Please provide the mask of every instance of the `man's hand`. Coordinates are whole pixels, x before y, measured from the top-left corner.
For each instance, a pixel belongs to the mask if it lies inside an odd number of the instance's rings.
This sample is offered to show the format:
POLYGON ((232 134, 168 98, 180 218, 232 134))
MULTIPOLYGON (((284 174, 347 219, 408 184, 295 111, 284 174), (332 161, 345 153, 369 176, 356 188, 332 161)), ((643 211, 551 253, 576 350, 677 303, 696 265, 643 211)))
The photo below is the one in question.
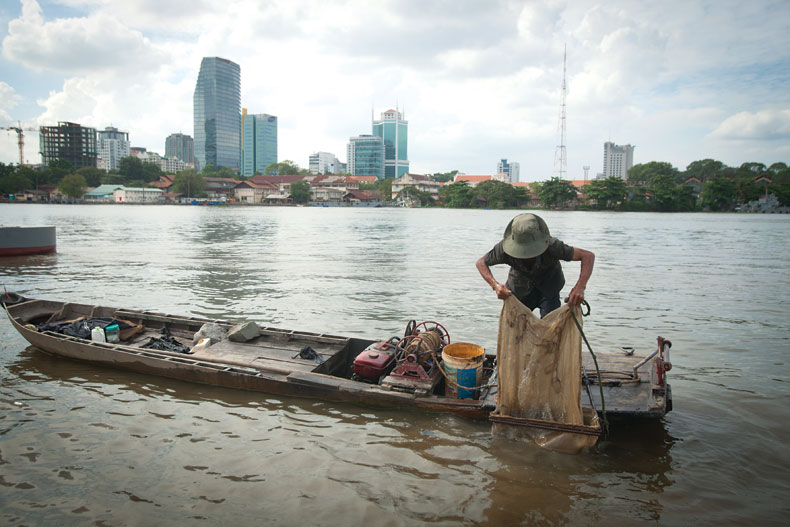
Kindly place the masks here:
POLYGON ((584 300, 584 294, 585 288, 580 286, 577 284, 571 291, 568 299, 567 300, 568 304, 575 306, 581 305, 584 300))
POLYGON ((512 295, 512 293, 506 285, 501 283, 497 283, 494 289, 499 299, 504 300, 508 297, 512 295))

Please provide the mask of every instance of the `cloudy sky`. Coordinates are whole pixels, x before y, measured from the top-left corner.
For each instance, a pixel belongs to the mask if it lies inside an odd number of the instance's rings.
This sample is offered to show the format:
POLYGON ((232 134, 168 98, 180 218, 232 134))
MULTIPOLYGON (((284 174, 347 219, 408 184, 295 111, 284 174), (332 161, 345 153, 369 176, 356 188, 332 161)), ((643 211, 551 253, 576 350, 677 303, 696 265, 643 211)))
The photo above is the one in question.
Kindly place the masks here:
MULTIPOLYGON (((370 117, 397 105, 409 121, 409 157, 413 174, 458 170, 470 174, 493 174, 500 157, 521 163, 521 181, 542 181, 556 174, 564 48, 567 44, 567 176, 581 180, 585 164, 592 175, 602 170, 603 142, 635 145, 635 162, 666 161, 683 170, 691 161, 711 157, 734 167, 744 162, 790 162, 790 6, 789 0, 634 1, 354 0, 345 1, 259 0, 3 0, 0 5, 0 127, 20 121, 31 128, 67 120, 102 129, 110 124, 130 133, 131 144, 164 154, 164 137, 174 132, 193 133, 192 97, 202 56, 220 56, 241 64, 242 104, 251 113, 270 113, 279 116, 279 157, 307 166, 309 153, 329 150, 345 162, 348 137, 371 131, 370 117)), ((0 162, 18 162, 16 134, 0 130, 0 162)), ((27 132, 26 162, 40 162, 37 131, 27 132)))

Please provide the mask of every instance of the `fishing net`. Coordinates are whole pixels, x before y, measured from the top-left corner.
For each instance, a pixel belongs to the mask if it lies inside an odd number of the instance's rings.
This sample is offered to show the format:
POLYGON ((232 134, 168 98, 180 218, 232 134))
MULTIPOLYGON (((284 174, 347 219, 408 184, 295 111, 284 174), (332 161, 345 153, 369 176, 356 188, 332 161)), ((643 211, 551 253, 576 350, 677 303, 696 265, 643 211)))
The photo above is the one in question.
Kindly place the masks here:
MULTIPOLYGON (((498 415, 576 425, 598 426, 597 414, 587 411, 587 421, 581 407, 581 335, 571 315, 570 307, 566 304, 541 319, 514 297, 510 296, 504 302, 500 318, 498 337, 498 415)), ((566 452, 577 452, 596 443, 597 436, 520 426, 495 422, 493 426, 493 434, 513 439, 530 440, 545 448, 566 452)))

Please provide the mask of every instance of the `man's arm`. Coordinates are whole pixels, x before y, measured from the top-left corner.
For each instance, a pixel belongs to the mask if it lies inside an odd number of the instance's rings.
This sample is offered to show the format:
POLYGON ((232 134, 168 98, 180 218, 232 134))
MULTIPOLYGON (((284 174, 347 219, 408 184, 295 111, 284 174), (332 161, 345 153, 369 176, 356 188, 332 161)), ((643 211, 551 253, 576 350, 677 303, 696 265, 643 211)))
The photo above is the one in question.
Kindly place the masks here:
POLYGON ((498 298, 503 300, 513 293, 508 289, 506 285, 499 283, 494 277, 488 265, 484 261, 484 257, 480 257, 475 264, 479 272, 483 278, 492 288, 496 293, 498 298))
POLYGON ((594 264, 595 256, 592 252, 580 248, 574 247, 572 261, 581 261, 580 275, 576 284, 571 290, 568 301, 569 305, 580 305, 584 299, 584 293, 588 281, 591 276, 594 264))

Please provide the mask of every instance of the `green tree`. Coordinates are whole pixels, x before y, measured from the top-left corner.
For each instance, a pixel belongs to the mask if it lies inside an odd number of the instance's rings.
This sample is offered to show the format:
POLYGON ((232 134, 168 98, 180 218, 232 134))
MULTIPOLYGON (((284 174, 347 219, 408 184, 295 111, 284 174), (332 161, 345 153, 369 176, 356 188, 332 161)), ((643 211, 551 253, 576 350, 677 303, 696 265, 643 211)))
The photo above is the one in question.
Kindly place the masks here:
POLYGON ((575 188, 571 182, 557 177, 553 177, 549 180, 536 184, 537 188, 537 195, 539 200, 546 208, 553 207, 560 208, 564 206, 570 201, 576 198, 577 192, 575 188))
POLYGON ((58 158, 49 162, 47 169, 48 170, 47 181, 51 183, 55 183, 58 182, 66 175, 74 172, 74 166, 68 161, 62 158, 58 158))
POLYGON ((428 192, 420 190, 412 186, 406 186, 397 194, 397 199, 403 201, 412 201, 417 202, 421 205, 430 205, 435 201, 433 195, 428 192))
POLYGON ((290 188, 290 193, 291 197, 295 203, 306 203, 310 201, 311 194, 310 190, 310 186, 308 182, 303 180, 298 180, 291 183, 290 188))
POLYGON ((100 185, 103 178, 107 173, 95 167, 82 167, 75 172, 82 176, 85 180, 88 187, 96 187, 100 185))
POLYGON ((63 177, 58 186, 58 190, 63 194, 71 198, 81 198, 85 193, 87 185, 85 178, 81 175, 76 173, 72 173, 63 177))
POLYGON ((455 208, 470 208, 474 199, 472 191, 473 190, 466 181, 460 181, 441 187, 439 194, 439 198, 446 207, 455 208))
POLYGON ((726 211, 731 209, 735 200, 736 188, 736 184, 734 180, 724 177, 714 177, 704 183, 701 198, 702 205, 708 207, 714 211, 726 211))
POLYGON ((447 182, 452 181, 459 171, 457 169, 449 172, 443 173, 435 173, 430 176, 434 181, 440 182, 447 182))
POLYGON ((522 187, 518 187, 496 180, 489 180, 479 183, 474 189, 473 194, 482 201, 490 208, 511 208, 519 206, 527 201, 527 197, 526 193, 522 187))
POLYGON ((683 174, 684 179, 689 177, 696 176, 703 182, 705 182, 712 178, 722 176, 728 168, 722 162, 708 158, 690 163, 683 174))
POLYGON ((289 160, 283 160, 285 161, 269 164, 265 170, 265 174, 270 175, 299 175, 308 174, 309 170, 300 168, 297 164, 289 160))
POLYGON ((646 186, 654 177, 662 175, 670 175, 676 180, 678 176, 678 170, 669 163, 665 162, 652 161, 644 164, 639 164, 632 166, 627 175, 628 183, 632 186, 646 186))
POLYGON ((678 201, 681 195, 681 191, 680 186, 675 182, 675 177, 669 174, 662 174, 653 177, 647 187, 649 192, 651 207, 660 212, 669 212, 681 210, 678 201))
POLYGON ((22 171, 17 170, 10 173, 4 173, 4 175, 0 176, 0 194, 17 194, 23 191, 31 188, 31 179, 22 171))
POLYGON ((173 192, 183 194, 189 198, 201 196, 205 188, 205 180, 202 174, 198 174, 195 170, 189 169, 177 173, 174 178, 173 184, 171 188, 173 192))
POLYGON ((124 182, 127 184, 133 181, 143 181, 143 163, 138 157, 133 156, 122 157, 119 163, 119 173, 122 177, 124 182))
POLYGON ((359 185, 359 190, 373 190, 377 191, 381 195, 383 200, 389 201, 391 200, 392 190, 392 178, 383 178, 377 179, 373 184, 361 183, 359 185))
POLYGON ((600 179, 594 180, 584 187, 584 191, 588 199, 596 200, 598 209, 610 209, 615 207, 624 201, 628 193, 625 181, 615 176, 611 176, 604 179, 600 179))
POLYGON ((33 169, 32 167, 27 166, 23 166, 16 169, 16 174, 25 177, 32 182, 32 188, 37 189, 39 184, 45 184, 47 181, 47 175, 42 171, 33 169))
POLYGON ((7 176, 11 174, 15 171, 15 168, 11 163, 7 164, 0 162, 0 178, 6 177, 7 176))
POLYGON ((164 174, 159 165, 153 163, 143 162, 142 165, 142 172, 141 179, 145 182, 149 182, 158 181, 164 174))
POLYGON ((222 166, 218 167, 214 165, 210 164, 203 168, 201 174, 205 177, 213 177, 234 179, 239 175, 229 167, 222 166))

